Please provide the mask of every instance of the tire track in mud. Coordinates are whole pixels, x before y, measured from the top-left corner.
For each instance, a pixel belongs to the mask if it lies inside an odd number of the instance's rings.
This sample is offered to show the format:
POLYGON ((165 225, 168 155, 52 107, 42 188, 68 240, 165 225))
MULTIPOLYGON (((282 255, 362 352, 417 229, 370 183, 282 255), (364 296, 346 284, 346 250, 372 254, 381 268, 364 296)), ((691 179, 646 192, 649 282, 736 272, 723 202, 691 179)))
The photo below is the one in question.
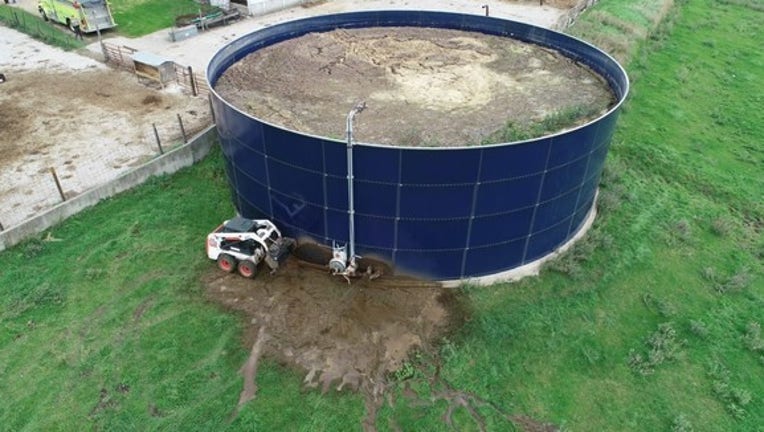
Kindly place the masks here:
POLYGON ((239 372, 243 375, 244 384, 237 406, 228 423, 236 417, 244 405, 255 397, 258 388, 255 379, 257 372, 258 364, 262 351, 263 345, 268 337, 265 331, 266 326, 260 326, 256 340, 252 346, 249 357, 239 372))

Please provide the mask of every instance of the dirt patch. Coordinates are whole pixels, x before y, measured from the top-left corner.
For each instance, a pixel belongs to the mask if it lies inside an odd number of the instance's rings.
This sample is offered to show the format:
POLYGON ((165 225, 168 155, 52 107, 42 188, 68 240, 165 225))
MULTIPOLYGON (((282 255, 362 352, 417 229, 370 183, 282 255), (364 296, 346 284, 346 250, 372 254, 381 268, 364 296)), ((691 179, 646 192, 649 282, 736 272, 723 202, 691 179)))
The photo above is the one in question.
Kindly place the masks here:
POLYGON ((154 301, 154 296, 150 296, 139 304, 133 312, 132 316, 133 320, 133 323, 137 323, 143 316, 148 309, 153 305, 154 301))
MULTIPOLYGON (((113 70, 89 57, 49 46, 14 30, 0 26, 0 64, 7 80, 0 86, 0 223, 6 229, 42 212, 61 201, 49 168, 55 168, 65 196, 70 198, 118 176, 159 154, 151 124, 155 124, 165 150, 181 141, 177 115, 181 116, 188 136, 198 132, 211 122, 207 100, 182 94, 176 87, 160 91, 142 86, 133 74, 113 70)), ((21 1, 20 6, 37 7, 21 1)))
POLYGON ((232 310, 243 312, 251 325, 246 333, 245 343, 249 346, 266 338, 262 352, 286 364, 298 366, 306 371, 305 384, 310 387, 319 387, 324 391, 334 388, 341 391, 345 386, 357 390, 362 382, 382 378, 385 374, 397 369, 405 359, 410 349, 430 343, 447 324, 449 312, 438 299, 446 293, 434 284, 403 279, 383 277, 374 281, 354 280, 352 284, 347 284, 344 279, 299 263, 296 259, 289 259, 275 275, 260 274, 254 281, 212 270, 206 280, 207 294, 215 301, 232 310))
MULTIPOLYGON (((191 114, 192 108, 203 109, 205 101, 192 99, 181 94, 162 93, 139 84, 133 75, 111 70, 91 70, 74 72, 27 71, 14 73, 3 86, 0 95, 4 115, 0 118, 3 128, 3 135, 0 139, 0 163, 13 163, 23 155, 58 153, 65 148, 80 148, 84 154, 95 147, 104 150, 125 149, 125 155, 139 155, 151 150, 144 141, 146 133, 151 131, 151 121, 160 125, 174 118, 176 113, 180 113, 190 121, 196 120, 197 114, 191 114)), ((51 156, 50 162, 60 164, 71 157, 54 160, 51 156)))
POLYGON ((262 348, 268 336, 265 332, 266 326, 261 324, 258 332, 256 340, 252 346, 249 358, 240 371, 244 378, 244 385, 234 415, 237 415, 242 406, 254 398, 257 391, 257 387, 255 380, 259 360, 262 353, 262 348))
MULTIPOLYGON (((161 97, 160 97, 156 95, 149 95, 145 97, 144 97, 142 101, 140 102, 144 105, 157 104, 161 103, 161 97)), ((106 94, 105 97, 110 97, 110 95, 106 94)))
POLYGON ((259 118, 303 132, 336 138, 344 137, 346 114, 361 99, 367 103, 367 109, 356 118, 354 130, 357 141, 387 144, 422 146, 449 146, 480 143, 510 122, 524 126, 540 121, 554 113, 578 108, 589 114, 570 123, 581 123, 606 110, 614 103, 613 95, 604 80, 589 69, 552 50, 506 38, 453 30, 399 27, 395 28, 369 28, 316 33, 293 39, 256 51, 232 66, 219 79, 216 88, 230 102, 259 118))
POLYGON ((181 136, 176 115, 181 115, 188 134, 194 133, 209 123, 207 103, 204 99, 143 87, 133 75, 106 69, 92 69, 81 71, 19 71, 8 74, 8 81, 0 86, 0 131, 0 223, 8 227, 60 201, 48 168, 55 168, 68 198, 111 179, 158 154, 152 127, 154 122, 166 148, 181 136))
POLYGON ((304 386, 325 391, 359 390, 370 400, 378 400, 384 392, 388 374, 398 369, 413 349, 430 347, 451 322, 461 319, 463 311, 457 305, 454 291, 441 288, 432 283, 387 276, 371 281, 365 278, 355 279, 349 285, 344 279, 290 257, 274 276, 263 273, 253 280, 223 273, 214 268, 204 279, 208 297, 228 309, 243 313, 246 324, 245 343, 251 350, 250 358, 242 369, 245 384, 240 399, 240 405, 255 396, 256 387, 252 378, 261 354, 304 372, 304 386))
MULTIPOLYGON (((438 353, 441 337, 461 327, 470 315, 469 303, 457 290, 441 288, 434 283, 386 275, 371 281, 364 277, 353 279, 351 284, 312 263, 307 263, 292 255, 273 276, 262 273, 252 280, 221 272, 211 264, 211 269, 203 278, 208 298, 229 310, 239 313, 246 324, 244 343, 251 353, 240 371, 243 383, 237 406, 232 408, 232 420, 246 403, 257 396, 256 374, 260 358, 267 357, 304 373, 303 386, 323 391, 357 391, 364 397, 366 413, 359 421, 364 431, 375 431, 379 409, 386 403, 395 408, 398 397, 409 407, 425 407, 442 411, 441 420, 453 429, 458 410, 465 410, 478 430, 486 430, 489 416, 506 427, 531 432, 550 432, 559 430, 557 426, 522 414, 514 414, 492 402, 470 392, 455 388, 441 376, 441 361, 438 353)), ((313 247, 298 253, 298 257, 326 258, 313 247)), ((393 415, 386 420, 393 430, 400 430, 393 415)))

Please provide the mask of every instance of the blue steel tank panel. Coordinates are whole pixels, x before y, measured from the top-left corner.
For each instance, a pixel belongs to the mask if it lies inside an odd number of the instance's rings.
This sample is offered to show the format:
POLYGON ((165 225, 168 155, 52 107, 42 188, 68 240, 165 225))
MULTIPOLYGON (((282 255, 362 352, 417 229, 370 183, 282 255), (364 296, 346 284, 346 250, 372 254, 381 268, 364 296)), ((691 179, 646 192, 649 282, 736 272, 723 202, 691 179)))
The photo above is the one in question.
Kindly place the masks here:
MULTIPOLYGON (((356 252, 391 262, 397 272, 441 280, 486 276, 527 264, 549 254, 577 234, 593 207, 597 188, 620 107, 628 92, 629 81, 622 67, 611 57, 585 42, 560 33, 522 23, 476 15, 420 11, 373 11, 320 16, 279 24, 245 35, 222 48, 210 61, 206 77, 213 87, 223 72, 245 56, 261 48, 309 33, 348 28, 391 26, 418 26, 473 31, 512 38, 551 48, 591 68, 605 79, 618 101, 605 115, 573 130, 526 141, 483 146, 448 148, 414 148, 361 143, 354 146, 354 168, 356 252)), ((347 158, 345 142, 296 132, 253 117, 232 106, 212 90, 212 103, 235 208, 245 217, 269 217, 289 236, 312 239, 324 244, 348 242, 347 158)))

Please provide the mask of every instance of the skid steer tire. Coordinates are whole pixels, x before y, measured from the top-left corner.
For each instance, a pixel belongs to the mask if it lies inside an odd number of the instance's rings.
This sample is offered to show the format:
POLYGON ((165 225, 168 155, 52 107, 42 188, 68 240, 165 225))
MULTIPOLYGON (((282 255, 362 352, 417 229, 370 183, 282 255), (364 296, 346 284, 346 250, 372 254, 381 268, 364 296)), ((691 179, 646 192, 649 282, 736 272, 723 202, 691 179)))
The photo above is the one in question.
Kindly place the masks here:
POLYGON ((217 261, 218 267, 223 271, 229 273, 233 272, 237 267, 236 259, 230 255, 226 254, 219 254, 217 261))
POLYGON ((244 260, 246 261, 240 261, 238 265, 238 272, 242 277, 250 279, 255 277, 257 270, 257 266, 253 262, 244 260))

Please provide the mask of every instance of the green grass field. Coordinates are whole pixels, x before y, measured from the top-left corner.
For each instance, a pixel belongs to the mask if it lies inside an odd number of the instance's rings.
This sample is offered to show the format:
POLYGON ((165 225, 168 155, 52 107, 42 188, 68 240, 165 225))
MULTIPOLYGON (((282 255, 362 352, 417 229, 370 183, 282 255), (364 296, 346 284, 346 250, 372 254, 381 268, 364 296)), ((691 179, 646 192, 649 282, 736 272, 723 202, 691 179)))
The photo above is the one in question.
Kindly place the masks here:
MULTIPOLYGON (((573 33, 608 27, 613 17, 632 23, 635 32, 650 36, 637 47, 626 47, 634 89, 620 118, 603 177, 596 225, 584 241, 538 276, 512 285, 462 289, 472 312, 468 324, 443 340, 439 352, 417 355, 395 379, 395 403, 383 406, 377 420, 378 430, 451 430, 442 420, 447 407, 444 394, 467 395, 488 430, 511 430, 508 420, 523 416, 578 431, 764 431, 764 281, 764 114, 764 87, 759 83, 764 65, 764 12, 756 0, 697 0, 678 2, 657 26, 645 1, 602 0, 573 27, 573 33), (416 391, 427 404, 408 404, 407 387, 416 391), (633 12, 636 3, 645 5, 641 16, 633 12)), ((258 394, 235 419, 231 418, 243 382, 238 372, 249 351, 241 342, 242 322, 205 301, 199 276, 211 266, 202 252, 204 234, 233 213, 218 151, 204 161, 171 177, 163 177, 84 212, 35 239, 0 254, 0 430, 358 430, 365 411, 361 396, 301 389, 301 374, 266 361, 257 372, 258 394)), ((453 430, 479 430, 472 416, 464 406, 452 412, 453 430)))
POLYGON ((171 1, 161 0, 111 0, 110 4, 114 18, 118 25, 118 32, 130 37, 138 37, 173 26, 175 22, 175 17, 179 15, 199 13, 200 3, 194 0, 175 0, 171 1))

